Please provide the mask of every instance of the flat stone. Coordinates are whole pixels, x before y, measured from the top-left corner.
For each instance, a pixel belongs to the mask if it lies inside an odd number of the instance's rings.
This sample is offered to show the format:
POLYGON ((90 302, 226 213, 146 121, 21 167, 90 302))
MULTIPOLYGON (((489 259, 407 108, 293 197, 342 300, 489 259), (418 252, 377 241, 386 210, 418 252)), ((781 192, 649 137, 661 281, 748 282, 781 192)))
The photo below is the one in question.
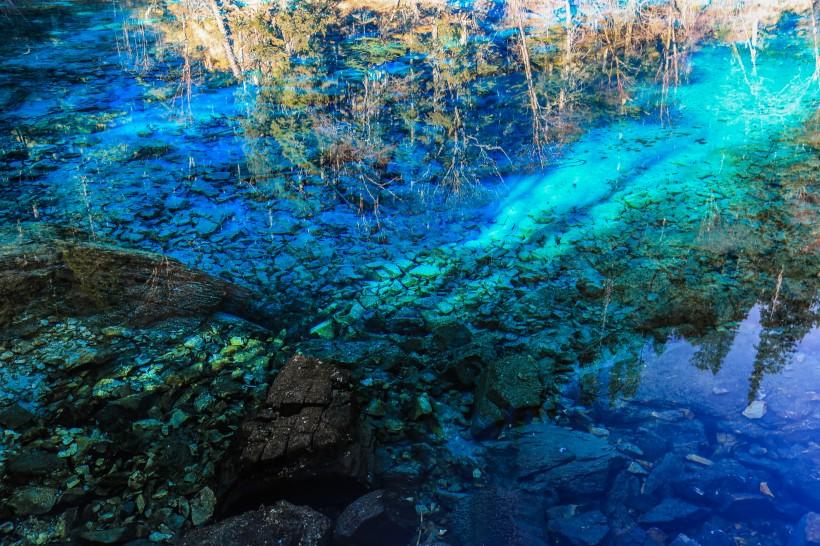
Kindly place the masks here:
POLYGON ((596 511, 587 512, 565 519, 561 519, 551 520, 549 524, 549 530, 573 546, 595 546, 602 543, 609 533, 610 529, 607 518, 602 512, 595 510, 596 511))
POLYGON ((765 401, 756 400, 752 402, 743 410, 742 415, 749 419, 760 419, 765 415, 767 410, 767 406, 765 401))
POLYGON ((598 495, 605 491, 609 475, 623 460, 621 455, 607 440, 588 433, 548 424, 531 424, 521 429, 516 460, 519 482, 524 489, 535 491, 556 490, 574 498, 584 495, 598 495))
POLYGON ((707 466, 712 466, 714 463, 710 460, 706 458, 696 454, 689 454, 686 456, 686 460, 702 465, 707 466))
POLYGON ((195 526, 199 526, 210 520, 213 515, 217 501, 215 494, 209 487, 205 487, 199 494, 190 504, 191 514, 191 521, 195 526))
POLYGON ((409 274, 416 277, 431 279, 440 276, 442 272, 441 268, 436 265, 432 264, 422 264, 415 267, 409 271, 409 274))
POLYGON ((24 449, 11 458, 7 463, 6 470, 9 475, 30 477, 47 475, 62 471, 66 466, 66 462, 55 453, 53 453, 38 449, 24 449))
POLYGON ((644 524, 662 527, 670 527, 687 524, 697 521, 705 517, 707 511, 703 508, 675 498, 666 498, 659 504, 643 515, 639 521, 644 524))
POLYGON ((29 411, 17 403, 13 403, 0 409, 0 426, 7 428, 16 430, 29 424, 35 418, 34 414, 29 411))
POLYGON ((417 525, 416 515, 412 504, 382 490, 377 490, 363 496, 348 505, 338 518, 336 523, 334 544, 354 546, 382 546, 386 544, 408 544, 413 536, 417 525))
POLYGON ((9 507, 13 510, 15 514, 22 516, 27 515, 40 515, 48 513, 55 505, 60 496, 59 492, 53 488, 37 486, 27 486, 15 490, 8 502, 9 507))
POLYGON ((135 535, 131 529, 123 527, 116 527, 116 528, 86 531, 80 534, 81 538, 89 542, 103 544, 115 544, 123 542, 135 537, 135 535))
POLYGON ((307 507, 297 506, 281 500, 270 508, 263 508, 224 520, 216 524, 194 530, 186 534, 179 542, 179 546, 228 546, 232 545, 253 546, 329 546, 331 538, 331 522, 328 517, 307 507))
POLYGON ((316 325, 310 329, 310 334, 317 336, 323 339, 333 339, 335 336, 334 328, 334 324, 333 320, 329 319, 316 325))

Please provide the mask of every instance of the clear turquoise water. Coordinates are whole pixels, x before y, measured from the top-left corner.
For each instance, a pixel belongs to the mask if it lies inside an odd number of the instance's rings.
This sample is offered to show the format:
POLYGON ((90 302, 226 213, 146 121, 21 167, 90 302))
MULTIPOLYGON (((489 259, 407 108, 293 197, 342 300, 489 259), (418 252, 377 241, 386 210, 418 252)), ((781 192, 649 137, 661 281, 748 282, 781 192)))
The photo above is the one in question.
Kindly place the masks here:
MULTIPOLYGON (((411 399, 426 392, 438 403, 435 424, 419 424, 421 440, 388 441, 384 451, 393 456, 425 442, 437 445, 450 466, 426 468, 425 492, 442 506, 442 518, 464 544, 537 544, 567 539, 556 520, 583 527, 586 513, 606 532, 601 544, 669 543, 681 531, 706 544, 730 544, 738 536, 750 544, 785 544, 803 514, 820 508, 820 456, 814 439, 820 427, 818 299, 817 150, 797 141, 819 104, 820 92, 809 35, 792 20, 783 22, 764 43, 754 67, 745 46, 708 45, 691 57, 688 80, 670 94, 669 116, 662 121, 647 98, 645 114, 590 127, 543 169, 488 180, 460 197, 426 186, 403 185, 382 200, 379 227, 324 186, 266 195, 255 186, 247 162, 261 143, 243 135, 243 121, 259 92, 251 86, 195 86, 188 117, 177 102, 152 99, 151 91, 164 85, 162 62, 143 72, 138 53, 125 54, 121 30, 126 8, 94 3, 57 3, 41 34, 23 34, 0 46, 0 220, 5 227, 41 222, 78 229, 92 239, 166 253, 186 264, 258 291, 296 349, 344 360, 363 343, 386 343, 397 350, 404 367, 361 366, 362 384, 387 383, 411 399), (516 443, 517 427, 538 414, 605 439, 637 466, 614 474, 601 492, 543 491, 506 467, 498 442, 516 443), (487 361, 520 356, 535 362, 547 391, 542 406, 505 418, 487 431, 473 408, 475 386, 452 379, 464 344, 445 334, 454 323, 465 327, 487 361), (492 487, 514 491, 513 506, 576 506, 568 512, 521 510, 513 524, 470 534, 452 498, 492 487), (702 510, 661 524, 641 519, 664 499, 682 499, 702 510), (442 478, 458 466, 483 469, 479 478, 442 478), (741 414, 752 401, 765 402, 766 414, 755 420, 741 414), (711 460, 711 466, 685 458, 693 454, 711 460), (521 543, 519 523, 533 529, 521 543)), ((7 399, 39 376, 4 380, 7 399)))

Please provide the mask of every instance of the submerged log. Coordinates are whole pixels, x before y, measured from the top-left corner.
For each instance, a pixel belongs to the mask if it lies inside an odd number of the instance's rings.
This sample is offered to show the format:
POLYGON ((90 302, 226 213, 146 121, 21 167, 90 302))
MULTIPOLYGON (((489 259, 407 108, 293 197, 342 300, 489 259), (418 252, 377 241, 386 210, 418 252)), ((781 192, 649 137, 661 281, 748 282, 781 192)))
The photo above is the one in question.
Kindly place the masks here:
POLYGON ((187 266, 176 260, 161 254, 82 240, 53 228, 36 225, 10 233, 0 231, 0 335, 13 322, 37 319, 52 314, 85 314, 103 312, 124 323, 132 325, 144 325, 173 316, 203 316, 219 311, 234 314, 252 322, 269 325, 272 320, 260 305, 261 298, 251 290, 237 286, 187 266))

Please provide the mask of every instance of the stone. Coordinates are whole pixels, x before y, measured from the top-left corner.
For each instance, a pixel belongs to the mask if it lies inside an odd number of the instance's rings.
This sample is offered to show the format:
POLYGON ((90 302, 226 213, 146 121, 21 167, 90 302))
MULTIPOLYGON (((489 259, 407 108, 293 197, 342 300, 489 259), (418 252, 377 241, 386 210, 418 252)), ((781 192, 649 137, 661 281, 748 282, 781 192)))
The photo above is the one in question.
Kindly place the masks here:
POLYGON ((440 267, 434 264, 428 264, 422 264, 415 267, 409 271, 409 274, 415 277, 430 279, 435 278, 440 276, 443 272, 440 267))
POLYGON ((607 440, 585 432, 560 427, 552 424, 535 423, 521 429, 516 460, 518 472, 518 480, 522 487, 531 491, 542 491, 553 489, 566 496, 573 498, 599 495, 605 492, 609 476, 619 467, 623 466, 623 456, 607 440))
POLYGON ((285 501, 279 501, 273 507, 260 509, 229 518, 218 523, 188 532, 179 542, 179 546, 307 546, 329 546, 332 535, 330 518, 308 507, 294 505, 285 501))
POLYGON ((35 415, 17 403, 12 403, 8 405, 0 408, 0 426, 15 430, 21 429, 33 421, 35 417, 35 415))
POLYGON ((309 482, 333 479, 351 482, 348 487, 339 487, 335 490, 348 502, 353 499, 347 496, 356 491, 352 483, 363 483, 372 468, 372 441, 367 431, 362 426, 354 404, 350 373, 337 365, 297 354, 284 365, 269 387, 266 399, 255 415, 243 422, 240 446, 240 481, 233 488, 236 498, 247 497, 249 491, 284 487, 287 482, 301 482, 300 488, 309 482))
POLYGON ((383 490, 377 490, 360 497, 344 509, 336 521, 334 537, 334 544, 354 546, 382 546, 386 544, 407 544, 414 535, 417 525, 417 519, 413 506, 409 502, 383 490))
POLYGON ((757 400, 752 402, 744 409, 742 413, 746 418, 755 420, 760 419, 766 414, 767 408, 766 401, 757 400))
POLYGON ((195 526, 199 526, 210 520, 214 513, 217 500, 215 494, 209 487, 205 487, 190 503, 191 517, 191 521, 195 526))
POLYGON ((7 502, 9 506, 15 514, 22 516, 29 515, 40 515, 48 513, 54 506, 58 500, 60 496, 59 492, 54 488, 38 486, 27 486, 15 490, 7 502))
POLYGON ((90 311, 106 311, 133 325, 146 325, 168 317, 201 316, 222 310, 257 323, 275 320, 262 304, 257 294, 186 266, 164 255, 74 239, 72 235, 44 225, 22 225, 8 232, 0 229, 0 303, 0 331, 25 309, 32 317, 60 312, 86 314, 90 311))
POLYGON ((543 502, 541 496, 527 494, 515 488, 491 486, 486 488, 480 488, 469 494, 459 495, 454 501, 451 520, 452 530, 458 544, 471 545, 544 546, 548 544, 544 535, 543 514, 543 502))
POLYGON ((646 513, 641 516, 639 520, 642 524, 664 528, 671 528, 690 525, 702 519, 707 515, 707 511, 703 508, 676 498, 671 497, 664 499, 656 506, 646 513))
POLYGON ((710 460, 706 458, 696 454, 689 454, 686 456, 686 460, 702 465, 707 466, 712 466, 714 463, 710 460))
POLYGON ((813 512, 808 512, 803 516, 795 526, 792 532, 788 546, 803 546, 820 545, 820 514, 813 512))
POLYGON ((208 218, 197 218, 195 222, 194 228, 194 232, 198 235, 203 237, 207 237, 215 233, 220 228, 220 224, 208 218))
POLYGON ((472 429, 474 435, 481 436, 508 419, 515 418, 522 410, 539 408, 542 403, 545 389, 537 362, 525 357, 512 357, 491 362, 483 372, 476 390, 472 429))
POLYGON ((628 464, 627 471, 636 475, 647 475, 648 472, 642 465, 635 461, 633 461, 628 464))
POLYGON ((105 529, 91 530, 80 533, 80 537, 86 541, 101 544, 115 544, 122 543, 134 538, 136 535, 132 529, 125 527, 113 527, 115 528, 105 529))
POLYGON ((60 458, 58 454, 39 449, 26 448, 22 450, 7 461, 6 470, 9 475, 25 477, 42 476, 58 473, 66 468, 66 464, 65 460, 60 458))
POLYGON ((469 328, 462 324, 457 322, 447 322, 434 328, 433 335, 434 341, 439 348, 444 349, 450 349, 460 347, 469 343, 472 339, 472 334, 469 328))
POLYGON ((310 329, 310 334, 321 338, 329 340, 335 338, 334 324, 333 320, 329 319, 319 323, 310 329))
POLYGON ((565 543, 574 546, 594 546, 602 543, 610 530, 607 518, 602 512, 595 510, 570 517, 550 520, 548 529, 565 543))
POLYGON ((699 542, 691 538, 686 535, 681 533, 671 542, 669 546, 702 546, 699 542))
POLYGON ((186 208, 189 204, 188 200, 180 196, 175 194, 171 194, 164 200, 163 205, 164 208, 169 211, 172 212, 178 211, 186 208))

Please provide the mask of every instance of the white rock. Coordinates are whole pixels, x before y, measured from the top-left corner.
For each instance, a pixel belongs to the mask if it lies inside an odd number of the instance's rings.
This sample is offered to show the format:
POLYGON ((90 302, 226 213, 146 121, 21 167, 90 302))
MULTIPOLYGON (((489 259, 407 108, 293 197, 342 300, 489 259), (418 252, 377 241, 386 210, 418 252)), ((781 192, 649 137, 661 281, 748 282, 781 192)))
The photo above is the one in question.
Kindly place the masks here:
POLYGON ((762 418, 766 414, 767 406, 765 402, 761 400, 756 400, 749 404, 744 410, 742 414, 749 419, 758 419, 762 418))

